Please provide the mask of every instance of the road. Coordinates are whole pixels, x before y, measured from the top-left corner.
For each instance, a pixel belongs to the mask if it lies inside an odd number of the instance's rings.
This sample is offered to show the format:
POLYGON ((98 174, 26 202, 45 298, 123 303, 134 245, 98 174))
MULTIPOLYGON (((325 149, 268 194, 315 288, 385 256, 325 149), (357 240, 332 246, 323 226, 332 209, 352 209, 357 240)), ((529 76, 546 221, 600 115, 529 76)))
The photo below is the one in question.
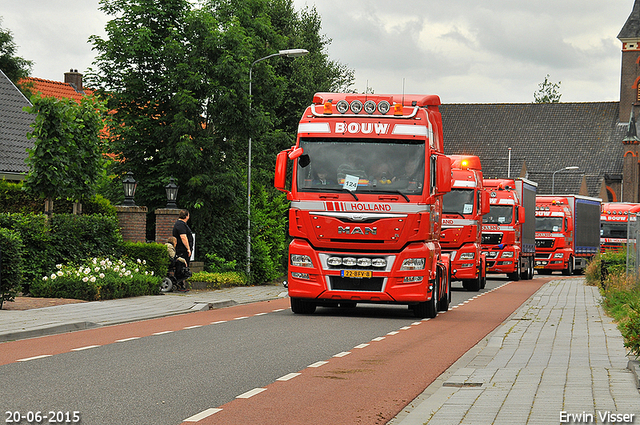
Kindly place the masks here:
POLYGON ((129 424, 177 425, 189 418, 189 423, 267 424, 322 423, 385 423, 458 358, 498 325, 547 280, 537 277, 533 280, 508 284, 506 279, 489 279, 484 294, 470 302, 464 302, 480 294, 454 287, 452 306, 458 306, 432 320, 416 320, 406 306, 359 305, 356 309, 319 308, 312 316, 294 315, 289 308, 288 299, 277 300, 1 344, 0 349, 0 397, 6 424, 12 418, 11 412, 43 412, 79 412, 82 424, 124 423, 129 424))

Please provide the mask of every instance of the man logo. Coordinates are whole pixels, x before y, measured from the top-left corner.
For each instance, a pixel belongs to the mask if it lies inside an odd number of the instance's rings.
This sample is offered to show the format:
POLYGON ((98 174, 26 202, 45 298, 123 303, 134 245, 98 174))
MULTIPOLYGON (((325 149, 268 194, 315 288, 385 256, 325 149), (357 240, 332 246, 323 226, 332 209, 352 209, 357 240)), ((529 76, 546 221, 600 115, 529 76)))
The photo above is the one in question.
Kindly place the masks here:
POLYGON ((349 226, 341 227, 343 226, 338 226, 338 234, 361 235, 377 235, 377 228, 375 227, 372 228, 368 227, 364 227, 364 232, 361 227, 353 227, 353 229, 349 226))

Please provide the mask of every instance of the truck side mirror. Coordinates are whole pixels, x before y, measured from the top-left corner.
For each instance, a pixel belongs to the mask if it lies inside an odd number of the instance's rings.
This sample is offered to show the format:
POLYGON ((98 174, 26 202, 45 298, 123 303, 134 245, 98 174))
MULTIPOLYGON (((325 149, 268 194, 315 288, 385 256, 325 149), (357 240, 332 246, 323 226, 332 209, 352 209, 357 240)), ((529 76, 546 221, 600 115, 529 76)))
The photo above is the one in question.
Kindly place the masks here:
POLYGON ((524 207, 522 206, 518 206, 518 222, 521 224, 525 223, 526 217, 525 213, 526 211, 524 207))
POLYGON ((481 207, 480 214, 483 215, 488 214, 490 211, 491 206, 490 203, 490 195, 488 191, 486 190, 482 190, 481 193, 481 207))
POLYGON ((436 165, 437 168, 436 173, 436 190, 438 194, 442 194, 447 193, 451 191, 452 180, 451 169, 451 159, 445 155, 437 156, 436 165))
POLYGON ((277 156, 276 160, 276 164, 274 180, 274 187, 279 190, 283 192, 289 192, 285 188, 286 177, 286 173, 288 161, 288 150, 280 152, 277 156))

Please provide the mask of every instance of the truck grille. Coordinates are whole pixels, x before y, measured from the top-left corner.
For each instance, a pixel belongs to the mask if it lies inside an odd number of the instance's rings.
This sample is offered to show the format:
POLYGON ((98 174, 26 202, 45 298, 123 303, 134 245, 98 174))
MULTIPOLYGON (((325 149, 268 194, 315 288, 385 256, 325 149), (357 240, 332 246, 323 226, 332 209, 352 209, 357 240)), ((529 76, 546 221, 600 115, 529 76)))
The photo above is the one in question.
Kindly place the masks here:
POLYGON ((482 242, 480 242, 484 245, 488 245, 492 244, 495 245, 500 244, 503 236, 504 235, 499 233, 491 234, 484 234, 483 232, 482 237, 482 242))
POLYGON ((338 276, 331 276, 330 279, 331 289, 334 290, 357 291, 370 291, 381 292, 384 280, 384 277, 362 278, 346 278, 338 276))
POLYGON ((552 248, 554 244, 554 239, 536 239, 535 242, 536 248, 552 248))

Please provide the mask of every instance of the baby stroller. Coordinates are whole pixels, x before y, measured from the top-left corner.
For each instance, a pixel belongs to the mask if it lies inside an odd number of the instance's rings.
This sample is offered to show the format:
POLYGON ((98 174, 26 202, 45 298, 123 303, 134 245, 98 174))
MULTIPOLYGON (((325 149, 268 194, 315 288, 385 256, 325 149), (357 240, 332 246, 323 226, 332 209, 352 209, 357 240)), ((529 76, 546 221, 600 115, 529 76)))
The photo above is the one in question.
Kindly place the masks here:
POLYGON ((169 261, 170 262, 167 275, 162 281, 160 287, 160 291, 163 293, 171 292, 173 290, 182 291, 186 290, 185 281, 193 275, 188 266, 174 258, 169 261))

